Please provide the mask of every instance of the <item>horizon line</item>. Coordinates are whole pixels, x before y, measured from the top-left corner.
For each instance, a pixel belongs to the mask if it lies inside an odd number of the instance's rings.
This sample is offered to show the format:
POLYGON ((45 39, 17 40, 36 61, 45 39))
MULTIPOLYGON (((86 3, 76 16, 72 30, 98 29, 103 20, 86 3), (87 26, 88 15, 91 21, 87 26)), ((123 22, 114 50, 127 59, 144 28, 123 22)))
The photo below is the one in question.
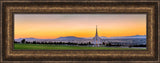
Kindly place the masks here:
MULTIPOLYGON (((57 38, 36 38, 36 39, 57 39, 57 38)), ((77 36, 61 36, 61 37, 77 37, 77 36)), ((113 37, 128 37, 128 36, 113 36, 113 37)), ((78 37, 78 38, 91 38, 91 37, 78 37)), ((26 37, 26 38, 34 38, 34 37, 26 37)), ((99 36, 99 37, 106 37, 106 36, 99 36)), ((137 36, 137 35, 131 35, 131 36, 137 36)), ((20 38, 15 38, 15 39, 20 39, 20 38)), ((140 36, 144 36, 144 35, 140 35, 140 36)), ((111 38, 111 37, 107 37, 107 38, 111 38)), ((59 36, 58 38, 60 38, 59 36)), ((146 36, 146 35, 145 35, 146 36)))

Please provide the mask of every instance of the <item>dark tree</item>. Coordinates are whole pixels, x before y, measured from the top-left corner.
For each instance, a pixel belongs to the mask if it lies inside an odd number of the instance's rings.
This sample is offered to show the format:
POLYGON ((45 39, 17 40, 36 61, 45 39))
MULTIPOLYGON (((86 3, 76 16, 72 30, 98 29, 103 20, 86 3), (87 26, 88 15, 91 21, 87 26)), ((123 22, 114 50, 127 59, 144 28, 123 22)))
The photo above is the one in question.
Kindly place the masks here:
POLYGON ((23 40, 22 38, 21 43, 25 43, 26 42, 24 38, 23 40))
POLYGON ((87 43, 90 45, 91 45, 91 42, 87 43))
POLYGON ((103 44, 104 45, 105 45, 104 41, 103 44))
POLYGON ((18 43, 18 42, 14 40, 14 43, 18 43))
POLYGON ((36 44, 36 41, 33 41, 33 44, 36 44))
POLYGON ((27 44, 31 43, 27 41, 26 41, 27 44))
POLYGON ((110 43, 106 44, 106 46, 113 46, 111 45, 113 44, 110 43))
POLYGON ((127 47, 131 48, 133 46, 130 45, 127 47))

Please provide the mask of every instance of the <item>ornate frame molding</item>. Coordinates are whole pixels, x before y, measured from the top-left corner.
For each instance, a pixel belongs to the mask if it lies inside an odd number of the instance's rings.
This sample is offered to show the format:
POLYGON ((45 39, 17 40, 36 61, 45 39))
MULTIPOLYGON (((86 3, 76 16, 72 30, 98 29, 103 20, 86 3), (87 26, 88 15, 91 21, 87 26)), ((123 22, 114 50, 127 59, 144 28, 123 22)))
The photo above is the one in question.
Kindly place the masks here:
POLYGON ((2 1, 2 44, 3 48, 2 53, 2 60, 5 61, 73 61, 93 61, 91 60, 98 61, 111 61, 113 60, 118 61, 122 60, 123 61, 157 61, 158 59, 158 12, 158 2, 8 2, 2 1), (147 14, 147 50, 100 50, 15 50, 13 49, 14 23, 14 14, 18 14, 16 13, 61 13, 59 14, 67 13, 79 14, 80 13, 92 13, 90 14, 96 13, 100 14, 101 13, 126 13, 126 14, 131 13, 135 14, 136 13, 140 13, 147 14))

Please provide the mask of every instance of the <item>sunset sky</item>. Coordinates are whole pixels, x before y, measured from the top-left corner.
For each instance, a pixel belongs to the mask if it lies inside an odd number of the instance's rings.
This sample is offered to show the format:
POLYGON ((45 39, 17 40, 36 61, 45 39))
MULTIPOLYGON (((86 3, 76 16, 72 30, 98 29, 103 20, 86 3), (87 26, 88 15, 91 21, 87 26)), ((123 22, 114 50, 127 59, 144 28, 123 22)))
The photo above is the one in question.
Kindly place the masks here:
POLYGON ((70 36, 83 37, 93 37, 95 36, 96 26, 97 24, 98 28, 98 35, 101 36, 110 37, 125 36, 142 35, 146 35, 146 14, 15 14, 14 17, 14 33, 15 39, 22 38, 31 38, 48 39, 54 39, 60 37, 70 36))

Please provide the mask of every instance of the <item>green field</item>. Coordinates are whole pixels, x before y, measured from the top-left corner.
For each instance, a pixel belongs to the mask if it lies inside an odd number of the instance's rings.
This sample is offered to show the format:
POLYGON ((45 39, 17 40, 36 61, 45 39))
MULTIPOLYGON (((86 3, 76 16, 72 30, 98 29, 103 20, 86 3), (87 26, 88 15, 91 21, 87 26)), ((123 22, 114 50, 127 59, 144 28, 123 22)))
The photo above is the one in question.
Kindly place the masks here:
POLYGON ((15 43, 14 45, 14 49, 17 50, 146 50, 146 48, 127 48, 113 47, 96 47, 82 46, 70 46, 60 45, 56 45, 42 44, 19 44, 15 43))

